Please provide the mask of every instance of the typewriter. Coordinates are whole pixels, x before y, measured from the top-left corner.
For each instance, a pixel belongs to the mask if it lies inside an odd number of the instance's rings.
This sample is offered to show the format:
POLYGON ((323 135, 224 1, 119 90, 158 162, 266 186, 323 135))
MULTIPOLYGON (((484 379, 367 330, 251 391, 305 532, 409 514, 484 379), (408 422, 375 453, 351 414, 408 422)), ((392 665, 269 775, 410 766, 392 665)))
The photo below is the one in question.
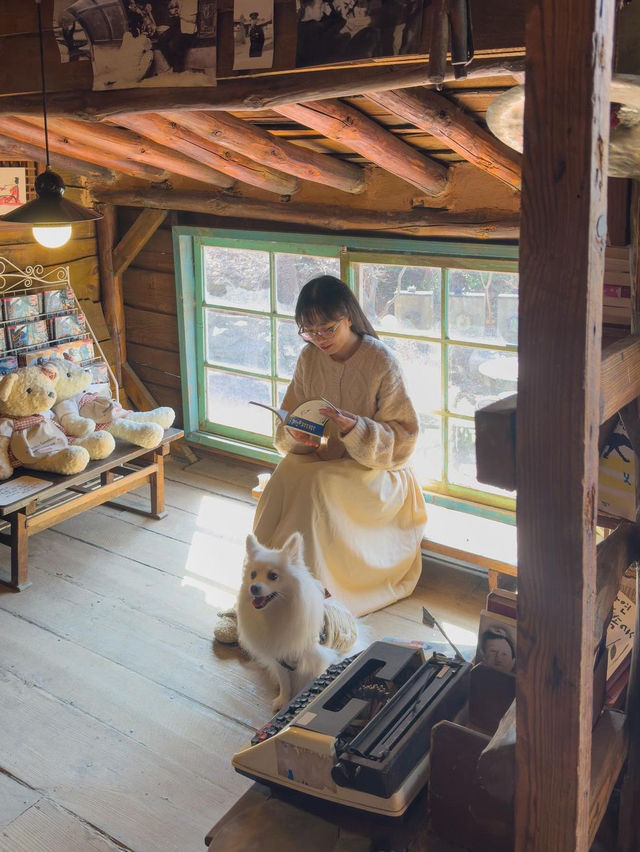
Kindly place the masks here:
POLYGON ((431 728, 444 718, 452 718, 466 700, 467 678, 471 665, 463 660, 435 654, 428 658, 421 648, 381 641, 374 643, 366 650, 331 666, 275 716, 258 730, 250 741, 233 756, 232 764, 238 772, 254 779, 289 788, 347 806, 387 816, 401 816, 427 780, 431 728))

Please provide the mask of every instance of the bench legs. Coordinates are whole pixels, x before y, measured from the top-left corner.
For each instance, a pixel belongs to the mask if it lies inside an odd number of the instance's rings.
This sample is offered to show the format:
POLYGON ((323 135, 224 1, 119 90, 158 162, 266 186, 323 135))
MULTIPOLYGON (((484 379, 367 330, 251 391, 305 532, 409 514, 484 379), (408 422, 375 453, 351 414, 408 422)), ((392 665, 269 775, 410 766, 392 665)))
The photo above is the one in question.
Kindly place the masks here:
POLYGON ((162 447, 160 452, 154 452, 154 462, 157 466, 156 470, 152 475, 150 479, 150 514, 152 518, 159 519, 166 517, 167 513, 165 509, 165 494, 164 471, 164 455, 162 447))
POLYGON ((26 515, 23 511, 19 511, 10 516, 11 560, 11 580, 9 585, 16 590, 22 590, 31 584, 27 579, 28 553, 28 536, 26 524, 26 515))

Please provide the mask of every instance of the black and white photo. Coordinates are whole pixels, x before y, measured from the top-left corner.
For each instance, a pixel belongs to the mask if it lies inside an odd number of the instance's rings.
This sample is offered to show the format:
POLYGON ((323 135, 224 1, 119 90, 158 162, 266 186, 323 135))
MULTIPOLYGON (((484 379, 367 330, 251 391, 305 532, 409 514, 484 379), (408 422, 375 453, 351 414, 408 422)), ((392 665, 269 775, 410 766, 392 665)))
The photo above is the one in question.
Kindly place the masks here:
POLYGON ((419 52, 422 32, 423 0, 296 0, 298 22, 296 62, 297 67, 301 67, 368 58, 410 54, 419 52))
POLYGON ((216 48, 217 0, 105 0, 96 0, 90 5, 83 0, 54 0, 54 29, 63 62, 87 60, 92 62, 94 90, 116 89, 140 86, 191 86, 216 84, 216 48))
POLYGON ((271 68, 273 63, 274 38, 273 21, 273 0, 234 0, 234 59, 233 70, 241 70, 253 68, 271 68))

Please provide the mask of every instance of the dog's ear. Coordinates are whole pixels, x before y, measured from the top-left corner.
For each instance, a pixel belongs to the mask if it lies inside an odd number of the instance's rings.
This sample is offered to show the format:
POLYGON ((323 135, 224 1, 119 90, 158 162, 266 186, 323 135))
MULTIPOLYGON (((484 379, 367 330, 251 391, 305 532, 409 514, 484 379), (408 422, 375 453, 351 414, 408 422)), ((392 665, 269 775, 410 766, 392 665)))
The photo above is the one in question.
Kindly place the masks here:
POLYGON ((281 551, 294 563, 300 563, 304 561, 303 556, 303 539, 301 533, 296 531, 287 539, 281 551))
POLYGON ((247 554, 251 559, 255 556, 260 546, 258 541, 254 534, 249 533, 246 539, 246 550, 247 554))

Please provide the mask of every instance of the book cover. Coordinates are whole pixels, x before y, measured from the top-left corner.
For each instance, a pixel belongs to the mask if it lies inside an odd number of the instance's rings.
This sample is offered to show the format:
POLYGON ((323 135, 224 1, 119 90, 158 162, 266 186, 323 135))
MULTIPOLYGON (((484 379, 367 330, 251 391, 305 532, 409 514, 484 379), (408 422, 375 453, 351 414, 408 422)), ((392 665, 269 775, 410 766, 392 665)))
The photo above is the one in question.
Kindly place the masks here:
POLYGON ((633 645, 635 626, 635 615, 636 605, 623 592, 619 591, 613 606, 613 614, 607 630, 606 639, 606 645, 608 658, 607 663, 607 682, 611 679, 618 669, 629 659, 633 645))
POLYGON ((516 620, 497 613, 486 610, 481 611, 478 635, 478 643, 475 663, 485 663, 483 664, 512 674, 515 670, 516 656, 516 641, 517 625, 516 620))
POLYGON ((517 593, 503 589, 497 589, 492 591, 487 595, 486 608, 489 612, 500 614, 513 619, 517 619, 517 593))
POLYGON ((283 423, 292 436, 296 437, 296 431, 303 432, 317 439, 319 445, 325 441, 325 427, 329 418, 319 413, 320 409, 328 407, 338 411, 334 405, 324 398, 314 398, 301 402, 292 411, 288 412, 283 409, 278 409, 263 403, 252 401, 248 404, 256 405, 272 411, 283 423))

